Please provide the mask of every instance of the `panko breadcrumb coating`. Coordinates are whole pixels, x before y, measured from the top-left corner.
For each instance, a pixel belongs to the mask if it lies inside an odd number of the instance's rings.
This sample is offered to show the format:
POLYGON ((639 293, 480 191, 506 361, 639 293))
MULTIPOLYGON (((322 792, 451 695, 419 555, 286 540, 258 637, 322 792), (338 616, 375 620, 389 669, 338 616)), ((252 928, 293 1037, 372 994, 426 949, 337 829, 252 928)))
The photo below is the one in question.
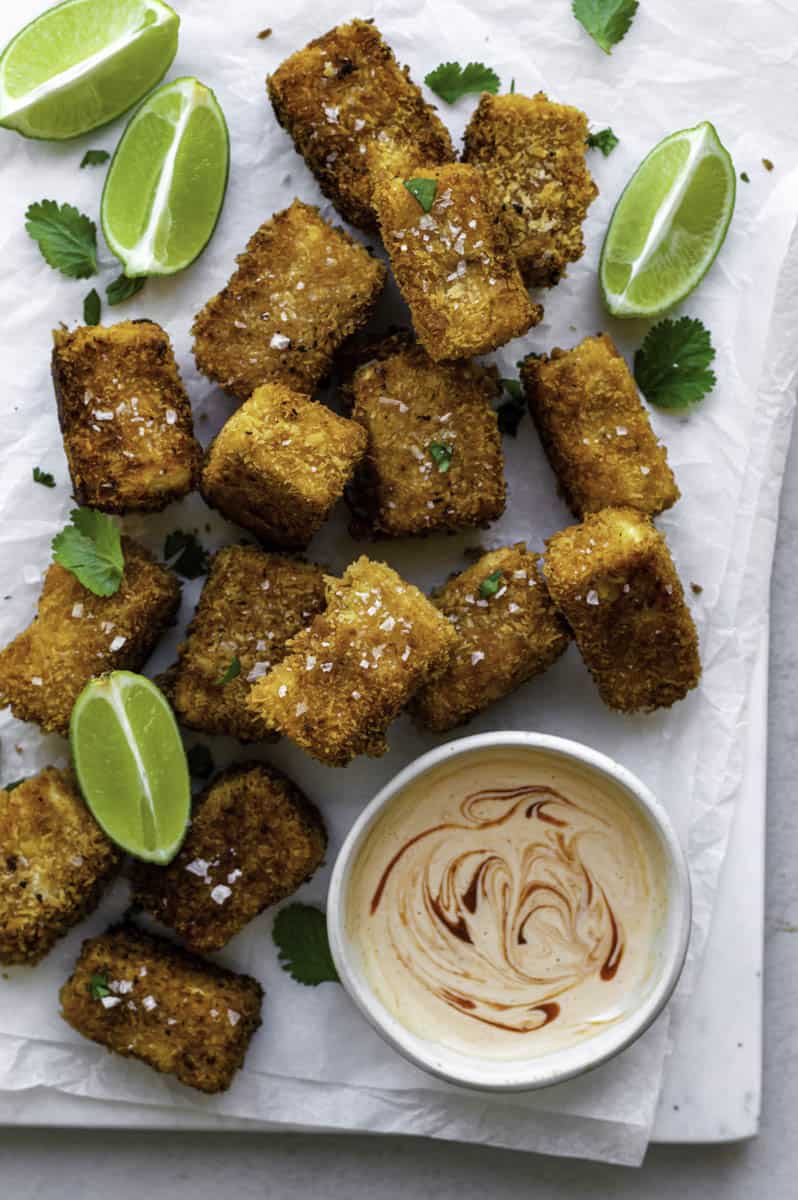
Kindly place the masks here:
POLYGON ((300 631, 326 603, 322 568, 287 556, 264 552, 253 546, 231 545, 220 550, 215 556, 186 637, 178 649, 178 661, 158 680, 170 701, 182 726, 212 734, 225 734, 246 742, 271 737, 246 701, 254 682, 284 658, 287 640, 300 631), (234 657, 240 662, 240 673, 221 687, 219 683, 234 657))
POLYGON ((328 837, 318 810, 285 775, 261 762, 235 766, 216 777, 197 802, 187 836, 176 858, 166 867, 135 864, 133 902, 177 932, 192 951, 207 952, 218 950, 264 909, 290 895, 315 872, 323 859, 328 837))
POLYGON ((589 207, 599 193, 585 162, 588 123, 585 114, 574 107, 553 103, 541 92, 530 98, 517 93, 497 95, 484 93, 465 131, 463 159, 484 171, 497 199, 506 231, 526 285, 552 287, 565 275, 567 264, 578 260, 584 252, 582 225, 589 207))
POLYGON ((346 497, 354 514, 350 529, 354 536, 400 536, 483 525, 500 517, 505 505, 504 461, 496 414, 491 403, 500 393, 497 369, 473 362, 435 363, 420 345, 401 345, 397 336, 389 338, 387 354, 376 346, 374 357, 356 370, 348 389, 353 403, 352 416, 368 433, 368 448, 346 497))
POLYGON ((173 622, 180 600, 180 583, 170 571, 153 561, 147 550, 124 535, 121 540, 125 566, 120 587, 115 594, 101 598, 82 586, 73 574, 55 562, 47 569, 36 615, 31 624, 0 652, 0 707, 11 707, 14 716, 21 720, 37 722, 44 732, 68 733, 71 711, 77 697, 90 678, 120 668, 138 672, 149 657, 163 631, 173 622))
POLYGON ((509 246, 488 181, 478 169, 461 163, 441 166, 417 165, 399 176, 376 170, 373 196, 384 242, 399 287, 410 308, 415 333, 434 361, 467 358, 488 352, 523 334, 542 318, 542 308, 530 301, 509 246), (407 178, 421 178, 436 182, 435 196, 428 213, 404 185, 407 178))
POLYGON ((308 397, 277 383, 258 387, 249 400, 230 417, 208 449, 202 475, 201 491, 206 502, 268 544, 303 549, 326 519, 364 453, 368 437, 359 424, 338 415, 308 397))
POLYGON ((469 568, 449 580, 439 592, 433 594, 432 601, 449 620, 458 636, 458 645, 447 669, 418 692, 412 706, 419 721, 429 729, 443 732, 465 722, 536 675, 545 672, 567 648, 571 634, 552 603, 537 567, 539 556, 528 552, 524 542, 488 552, 469 568))
POLYGON ((199 369, 243 402, 261 383, 276 382, 310 393, 329 372, 333 354, 342 342, 367 322, 387 277, 385 266, 347 234, 324 221, 317 208, 295 200, 290 207, 272 217, 258 229, 237 261, 239 266, 224 289, 207 303, 193 323, 194 353, 199 369))
POLYGON ((530 412, 567 503, 578 519, 607 507, 633 507, 653 516, 674 505, 680 494, 667 460, 666 449, 658 442, 628 367, 609 335, 587 338, 572 350, 554 349, 549 357, 528 357, 522 364, 521 377, 530 412))
POLYGON ((288 132, 320 186, 346 220, 365 230, 377 227, 371 204, 371 182, 368 166, 368 149, 376 142, 390 154, 398 172, 416 162, 443 163, 453 161, 454 152, 448 131, 410 78, 408 68, 400 69, 392 52, 371 21, 355 20, 334 28, 288 58, 266 82, 277 120, 288 132))
POLYGON ((58 328, 53 334, 52 375, 57 399, 59 419, 75 498, 79 503, 112 513, 159 510, 194 489, 198 482, 202 451, 194 436, 191 405, 179 375, 169 337, 159 325, 146 319, 109 326, 79 327, 72 332, 58 328))
POLYGON ((548 540, 543 572, 551 597, 573 631, 576 643, 606 705, 625 712, 648 711, 673 705, 697 685, 701 674, 697 634, 692 617, 684 601, 683 590, 666 543, 649 518, 632 508, 616 508, 589 515, 583 523, 561 531, 548 540))
POLYGON ((446 667, 457 642, 450 625, 416 587, 404 582, 389 566, 361 557, 348 567, 342 579, 327 577, 328 608, 289 643, 289 655, 274 669, 254 685, 248 702, 266 725, 280 731, 325 764, 342 767, 358 754, 381 755, 388 749, 384 731, 422 685, 446 667))
POLYGON ((73 772, 50 766, 10 790, 0 789, 0 964, 37 963, 67 931, 95 908, 119 861, 119 853, 94 820, 81 797, 73 772))
POLYGON ((123 1056, 135 1058, 189 1086, 209 1094, 227 1090, 243 1063, 251 1038, 261 1024, 262 987, 255 979, 223 968, 185 952, 164 938, 154 937, 128 924, 84 941, 75 969, 60 991, 62 1018, 83 1036, 123 1056))

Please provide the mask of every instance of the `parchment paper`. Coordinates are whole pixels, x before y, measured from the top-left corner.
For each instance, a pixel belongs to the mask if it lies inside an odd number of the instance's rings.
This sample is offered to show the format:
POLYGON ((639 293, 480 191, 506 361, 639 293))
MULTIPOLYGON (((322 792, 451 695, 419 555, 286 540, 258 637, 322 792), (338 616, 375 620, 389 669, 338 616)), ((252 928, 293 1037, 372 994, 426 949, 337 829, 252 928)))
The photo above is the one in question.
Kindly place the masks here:
MULTIPOLYGON (((696 911, 690 960, 673 1012, 689 1002, 692 974, 707 935, 740 772, 740 726, 757 636, 765 620, 774 524, 789 428, 798 349, 786 312, 798 316, 798 265, 787 249, 798 209, 798 145, 793 128, 798 96, 796 7, 782 2, 649 0, 610 59, 574 23, 567 0, 502 1, 393 0, 350 7, 334 3, 183 0, 180 50, 169 77, 193 73, 215 89, 231 126, 232 170, 225 208, 213 241, 199 262, 175 280, 150 281, 138 296, 103 319, 150 316, 169 330, 193 404, 199 435, 205 443, 235 406, 196 372, 188 339, 192 315, 228 279, 237 252, 260 223, 299 195, 337 221, 264 99, 264 77, 289 53, 342 19, 371 15, 417 81, 442 60, 483 60, 525 94, 538 90, 587 110, 594 128, 612 125, 622 142, 609 160, 592 151, 589 162, 602 192, 586 222, 587 255, 544 300, 545 322, 495 356, 504 375, 516 375, 515 360, 606 328, 630 357, 648 326, 611 321, 599 305, 595 275, 603 232, 620 189, 642 156, 666 133, 710 118, 751 184, 740 183, 736 213, 722 256, 684 311, 706 322, 717 350, 715 393, 687 415, 652 412, 653 426, 666 443, 684 498, 661 519, 699 628, 704 666, 702 687, 670 712, 625 719, 603 708, 574 648, 546 675, 474 721, 468 731, 529 727, 580 739, 619 759, 642 777, 667 805, 690 855, 696 911), (275 31, 265 42, 255 36, 267 24, 275 31)), ((7 968, 0 983, 0 1088, 14 1092, 39 1087, 103 1099, 182 1107, 298 1126, 410 1133, 637 1164, 645 1151, 668 1045, 668 1013, 630 1051, 581 1080, 538 1093, 501 1099, 446 1086, 407 1065, 373 1034, 336 984, 303 990, 280 970, 270 936, 272 913, 263 914, 225 948, 218 961, 255 974, 266 987, 264 1024, 232 1089, 222 1098, 205 1098, 78 1038, 57 1016, 57 989, 71 969, 82 938, 101 929, 126 906, 127 888, 119 882, 94 916, 61 942, 37 969, 7 968)), ((26 205, 45 196, 74 203, 97 218, 103 171, 77 167, 88 146, 113 149, 124 125, 120 123, 64 146, 32 143, 0 130, 0 289, 3 419, 0 477, 0 636, 3 643, 29 622, 55 534, 72 505, 49 376, 50 330, 60 321, 75 323, 91 282, 68 282, 47 267, 22 227, 26 205), (31 483, 33 465, 54 472, 59 486, 52 492, 31 483)), ((492 547, 525 537, 532 547, 571 521, 527 418, 516 440, 505 439, 510 494, 507 514, 488 531, 371 547, 412 581, 429 588, 463 565, 465 547, 492 547)), ((352 819, 381 784, 438 738, 418 733, 404 717, 390 730, 390 751, 382 760, 358 760, 344 771, 323 768, 287 742, 246 750, 228 739, 206 739, 218 764, 260 756, 285 768, 321 806, 331 833, 327 865, 298 895, 324 904, 329 867, 352 819)), ((197 528, 210 549, 241 536, 193 496, 157 517, 127 518, 123 526, 159 554, 169 530, 197 528)), ((0 779, 14 779, 66 758, 66 743, 1 714, 0 779)), ((358 553, 340 511, 311 545, 310 556, 340 570, 358 553)), ((180 625, 163 642, 147 671, 166 666, 196 601, 200 582, 185 585, 180 625)), ((42 6, 23 0, 0 14, 2 41, 42 6)), ((477 98, 444 108, 442 115, 458 139, 477 98)), ((393 284, 380 304, 375 328, 402 316, 393 284)), ((103 246, 103 287, 119 269, 103 246)))

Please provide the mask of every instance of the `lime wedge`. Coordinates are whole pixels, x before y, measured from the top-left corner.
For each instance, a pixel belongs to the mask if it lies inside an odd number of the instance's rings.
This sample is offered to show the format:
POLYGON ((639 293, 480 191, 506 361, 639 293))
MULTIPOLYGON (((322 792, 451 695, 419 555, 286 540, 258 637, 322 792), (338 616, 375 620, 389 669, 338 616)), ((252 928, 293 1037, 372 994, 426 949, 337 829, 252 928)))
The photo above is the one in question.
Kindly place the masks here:
POLYGON ((79 696, 72 711, 70 725, 71 750, 80 788, 88 807, 106 834, 120 847, 137 858, 166 865, 176 854, 185 835, 190 809, 190 781, 185 752, 171 708, 160 690, 148 678, 126 671, 116 671, 90 681, 79 696))
POLYGON ((646 157, 628 183, 615 208, 603 245, 599 271, 604 303, 611 314, 620 317, 655 317, 684 299, 697 286, 713 262, 725 238, 735 205, 736 179, 732 160, 709 121, 666 137, 646 157))
POLYGON ((179 18, 172 8, 158 0, 64 0, 29 23, 13 38, 0 55, 0 124, 31 138, 61 140, 74 137, 107 123, 131 107, 164 76, 177 51, 179 18))
POLYGON ((107 175, 101 206, 102 227, 108 245, 123 263, 126 276, 170 275, 186 267, 200 254, 211 237, 223 203, 229 167, 229 139, 224 115, 212 91, 194 78, 186 77, 162 86, 148 98, 131 119, 118 146, 107 175))

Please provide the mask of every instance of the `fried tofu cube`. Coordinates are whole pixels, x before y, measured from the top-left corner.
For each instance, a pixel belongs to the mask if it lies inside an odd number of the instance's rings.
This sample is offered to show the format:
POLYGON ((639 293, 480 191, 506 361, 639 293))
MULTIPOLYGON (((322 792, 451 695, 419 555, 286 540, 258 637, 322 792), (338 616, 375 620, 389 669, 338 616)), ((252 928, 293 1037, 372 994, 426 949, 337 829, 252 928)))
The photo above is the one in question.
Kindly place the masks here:
POLYGON ((178 647, 178 660, 160 681, 182 725, 211 734, 226 734, 247 742, 270 736, 246 701, 254 682, 284 658, 287 640, 304 628, 326 603, 322 568, 281 555, 266 553, 253 546, 227 546, 216 554, 184 642, 178 647), (219 683, 234 657, 240 664, 240 673, 222 687, 219 683))
POLYGON ((368 159, 369 147, 376 143, 391 154, 398 172, 420 161, 438 164, 455 160, 449 132, 409 76, 408 68, 401 69, 388 45, 371 22, 356 20, 336 27, 287 59, 267 81, 268 91, 278 122, 286 129, 322 189, 346 220, 363 229, 375 229, 368 159))
POLYGON ((333 354, 342 342, 367 322, 387 278, 385 266, 347 234, 325 222, 316 208, 295 200, 290 207, 263 224, 250 240, 244 253, 237 257, 237 269, 224 289, 207 303, 193 323, 194 353, 199 370, 244 402, 259 385, 274 382, 311 393, 329 371, 333 354))
POLYGON ((73 772, 49 767, 10 790, 0 790, 0 964, 34 964, 44 957, 64 934, 95 908, 103 891, 121 861, 119 853, 94 820, 80 794, 73 772))
POLYGON ((446 667, 456 644, 456 636, 448 622, 416 587, 404 582, 389 566, 362 557, 350 565, 341 579, 327 577, 327 609, 289 643, 289 655, 253 687, 248 701, 267 726, 280 731, 325 764, 341 767, 361 752, 378 757, 388 749, 384 731, 421 686, 446 667))
POLYGON ((84 942, 75 969, 60 991, 62 1018, 79 1034, 123 1056, 136 1059, 206 1094, 227 1091, 243 1062, 252 1037, 261 1024, 262 987, 254 978, 222 968, 178 948, 166 939, 149 935, 131 925, 122 925, 84 942))
POLYGON ((524 542, 489 552, 464 571, 452 578, 430 599, 449 620, 458 636, 458 645, 447 669, 418 692, 412 706, 421 724, 434 731, 445 731, 465 722, 536 675, 545 672, 568 647, 571 633, 556 611, 538 569, 538 555, 527 552, 524 542))
POLYGON ((0 652, 0 707, 10 707, 17 719, 36 722, 44 732, 68 733, 70 716, 75 700, 90 678, 117 669, 140 671, 164 630, 173 622, 180 600, 180 583, 170 571, 154 561, 145 549, 127 537, 121 537, 125 568, 118 592, 101 598, 82 586, 73 574, 55 562, 47 570, 34 621, 0 652))
POLYGON ((680 494, 667 460, 666 451, 656 437, 628 366, 609 336, 589 337, 571 350, 554 349, 549 357, 528 357, 522 364, 521 377, 529 408, 550 463, 569 506, 578 519, 607 507, 633 507, 653 516, 674 505, 680 494))
POLYGON ((541 306, 531 303, 509 247, 487 179, 475 168, 461 163, 441 166, 417 165, 406 173, 376 172, 373 196, 383 238, 400 291, 409 306, 415 333, 434 361, 467 358, 488 352, 523 334, 543 317, 541 306), (432 204, 423 206, 405 185, 408 179, 431 181, 435 188, 432 204))
POLYGON ((318 810, 285 775, 261 762, 236 766, 218 776, 199 799, 184 843, 176 858, 166 867, 137 864, 134 873, 134 903, 176 931, 191 950, 204 953, 220 949, 260 912, 295 892, 315 871, 324 857, 328 837, 318 810))
POLYGON ((281 384, 269 384, 256 389, 251 398, 230 417, 208 449, 201 479, 201 491, 206 502, 268 544, 303 549, 326 519, 364 453, 368 437, 361 426, 281 384))
POLYGON ((148 320, 126 321, 109 327, 99 326, 55 330, 52 369, 59 419, 75 498, 79 503, 112 513, 159 510, 197 487, 202 451, 194 436, 191 407, 176 364, 169 337, 159 325, 148 320))
POLYGON ((552 287, 564 276, 568 263, 577 261, 584 252, 582 225, 589 207, 599 193, 585 162, 588 122, 584 113, 573 107, 550 102, 543 92, 530 98, 517 93, 497 95, 483 93, 465 131, 463 159, 484 171, 499 206, 502 220, 522 275, 528 286, 552 287))
POLYGON ((606 705, 623 712, 649 711, 673 705, 697 685, 701 674, 697 633, 666 543, 649 518, 632 508, 616 508, 588 516, 582 524, 561 531, 548 540, 544 563, 545 580, 555 604, 572 629, 576 643, 606 705))
POLYGON ((386 356, 377 348, 374 357, 356 370, 351 382, 352 418, 368 432, 368 448, 346 497, 354 514, 351 530, 355 536, 401 536, 483 525, 498 518, 505 508, 504 461, 496 414, 491 403, 500 393, 497 369, 467 361, 443 364, 434 362, 420 345, 398 345, 392 336, 386 356))

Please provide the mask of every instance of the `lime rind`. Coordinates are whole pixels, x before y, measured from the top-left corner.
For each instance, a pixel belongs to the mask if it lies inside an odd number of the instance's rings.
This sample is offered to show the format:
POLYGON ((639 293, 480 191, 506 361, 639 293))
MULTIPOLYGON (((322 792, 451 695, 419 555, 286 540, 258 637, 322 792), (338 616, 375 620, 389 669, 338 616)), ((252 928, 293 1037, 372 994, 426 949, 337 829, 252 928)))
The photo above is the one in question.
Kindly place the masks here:
POLYGON ((604 302, 609 312, 616 317, 658 317, 680 302, 696 288, 712 265, 725 239, 734 210, 736 198, 736 174, 731 157, 709 121, 675 133, 659 142, 645 158, 629 181, 615 206, 601 252, 599 275, 604 302), (698 172, 707 168, 714 172, 724 190, 718 210, 720 217, 696 254, 697 239, 689 246, 673 234, 673 218, 681 213, 680 206, 698 172), (663 194, 652 219, 645 226, 645 242, 633 259, 623 254, 622 243, 639 231, 645 219, 631 203, 637 190, 655 189, 659 183, 663 194), (652 170, 655 161, 678 157, 684 146, 687 152, 683 153, 674 182, 664 189, 652 170), (662 290, 662 276, 652 270, 650 279, 646 279, 647 269, 655 266, 666 267, 678 282, 668 290, 662 290), (612 286, 611 279, 623 275, 623 287, 612 286), (639 292, 636 301, 629 293, 639 292))

